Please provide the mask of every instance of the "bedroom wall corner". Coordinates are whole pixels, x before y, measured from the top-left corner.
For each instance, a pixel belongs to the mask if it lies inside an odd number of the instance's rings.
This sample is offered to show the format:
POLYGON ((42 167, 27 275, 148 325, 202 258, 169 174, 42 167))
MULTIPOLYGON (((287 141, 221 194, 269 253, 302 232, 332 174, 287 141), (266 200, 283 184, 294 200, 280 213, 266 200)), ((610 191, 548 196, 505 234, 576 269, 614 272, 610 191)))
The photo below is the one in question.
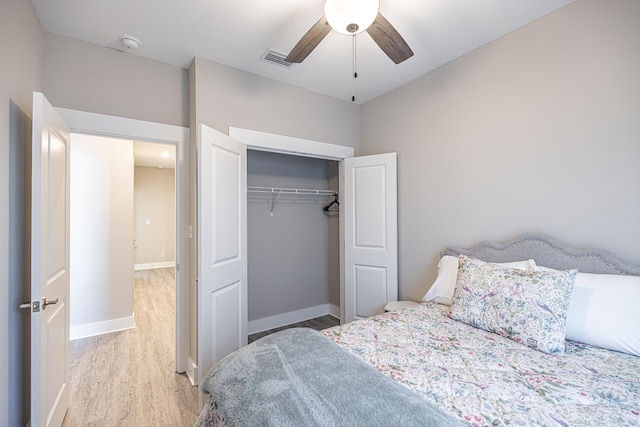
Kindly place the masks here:
POLYGON ((6 0, 0 6, 0 57, 2 61, 2 78, 0 82, 0 236, 0 297, 0 426, 26 426, 30 413, 30 315, 26 310, 18 310, 18 305, 30 299, 30 201, 32 101, 34 91, 42 91, 43 79, 44 32, 31 3, 20 0, 6 0))
POLYGON ((640 264, 640 169, 636 166, 640 155, 640 95, 640 2, 629 0, 610 2, 583 0, 573 3, 495 41, 473 51, 363 106, 363 154, 398 152, 400 298, 419 300, 434 280, 440 251, 449 245, 469 247, 483 240, 505 240, 525 232, 543 232, 578 247, 601 247, 633 263, 640 264))
POLYGON ((42 91, 43 78, 44 32, 30 2, 18 0, 7 0, 0 7, 0 55, 3 65, 2 78, 0 82, 0 233, 3 237, 0 242, 0 426, 24 426, 28 422, 30 413, 30 317, 29 311, 17 309, 19 304, 30 299, 30 201, 32 101, 34 91, 42 91), (17 38, 21 43, 14 43, 17 38))

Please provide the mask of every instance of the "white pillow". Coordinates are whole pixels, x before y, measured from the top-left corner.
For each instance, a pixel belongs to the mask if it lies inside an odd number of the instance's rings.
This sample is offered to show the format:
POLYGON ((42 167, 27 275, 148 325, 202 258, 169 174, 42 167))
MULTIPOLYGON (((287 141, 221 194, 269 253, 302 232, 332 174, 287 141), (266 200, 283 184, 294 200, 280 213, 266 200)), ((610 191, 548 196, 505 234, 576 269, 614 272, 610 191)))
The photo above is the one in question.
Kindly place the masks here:
MULTIPOLYGON (((440 260, 438 264, 438 276, 427 293, 423 297, 422 301, 427 302, 434 302, 447 305, 451 305, 451 300, 453 296, 457 278, 458 264, 458 258, 453 256, 445 255, 440 260)), ((535 271, 536 265, 533 259, 524 261, 520 261, 505 263, 490 263, 490 264, 506 268, 514 268, 527 271, 535 271)))
MULTIPOLYGON (((578 273, 575 282, 567 314, 566 339, 581 342, 603 348, 640 356, 640 276, 633 276, 601 274, 578 273)), ((544 267, 537 267, 538 270, 547 271, 554 270, 544 267)))

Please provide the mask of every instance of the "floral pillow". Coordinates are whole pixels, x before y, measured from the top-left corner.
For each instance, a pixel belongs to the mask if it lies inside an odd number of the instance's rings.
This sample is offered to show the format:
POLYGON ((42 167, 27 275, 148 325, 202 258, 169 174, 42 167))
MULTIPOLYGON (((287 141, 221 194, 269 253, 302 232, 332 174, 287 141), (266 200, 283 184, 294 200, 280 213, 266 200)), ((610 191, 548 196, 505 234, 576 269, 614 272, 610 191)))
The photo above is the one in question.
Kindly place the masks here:
MULTIPOLYGON (((451 305, 451 301, 456 284, 458 267, 458 257, 447 255, 440 258, 438 265, 438 276, 421 301, 428 302, 434 302, 447 305, 451 305)), ((503 263, 491 263, 492 265, 519 269, 533 271, 537 269, 534 259, 527 260, 503 263)))
POLYGON ((567 313, 577 270, 551 272, 529 271, 495 267, 489 263, 460 255, 457 279, 451 306, 450 317, 481 329, 501 335, 528 346, 549 354, 563 354, 566 328, 567 313))

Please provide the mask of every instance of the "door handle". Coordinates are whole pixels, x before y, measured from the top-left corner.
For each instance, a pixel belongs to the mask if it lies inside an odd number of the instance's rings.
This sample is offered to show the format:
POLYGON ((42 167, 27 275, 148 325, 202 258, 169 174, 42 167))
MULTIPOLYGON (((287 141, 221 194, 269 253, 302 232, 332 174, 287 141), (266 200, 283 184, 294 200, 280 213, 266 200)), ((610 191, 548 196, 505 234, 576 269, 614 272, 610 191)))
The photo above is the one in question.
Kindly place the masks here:
MULTIPOLYGON (((22 304, 20 304, 19 308, 22 309, 30 309, 34 312, 39 312, 40 310, 40 305, 39 301, 36 301, 32 302, 26 302, 22 304)), ((58 303, 59 302, 59 298, 55 298, 54 300, 48 300, 45 296, 42 300, 42 309, 44 310, 49 305, 53 305, 58 303)))
POLYGON ((58 303, 59 302, 59 298, 55 298, 54 300, 48 300, 45 296, 42 300, 42 309, 44 310, 49 305, 53 305, 58 303))

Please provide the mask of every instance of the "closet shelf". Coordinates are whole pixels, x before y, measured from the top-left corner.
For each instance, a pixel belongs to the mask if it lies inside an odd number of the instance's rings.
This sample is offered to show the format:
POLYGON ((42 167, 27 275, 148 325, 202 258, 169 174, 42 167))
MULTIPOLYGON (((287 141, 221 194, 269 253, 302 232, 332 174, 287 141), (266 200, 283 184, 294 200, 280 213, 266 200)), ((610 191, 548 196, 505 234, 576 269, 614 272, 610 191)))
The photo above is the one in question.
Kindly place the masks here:
POLYGON ((333 196, 337 198, 337 192, 333 190, 311 189, 284 188, 272 187, 267 187, 247 186, 247 191, 250 193, 255 193, 272 194, 273 198, 270 215, 274 216, 274 210, 280 199, 281 195, 303 195, 326 196, 333 196))
POLYGON ((265 187, 247 186, 247 191, 253 193, 271 193, 280 195, 283 194, 311 195, 318 195, 331 196, 337 193, 337 192, 333 190, 311 189, 284 188, 270 187, 265 187))

